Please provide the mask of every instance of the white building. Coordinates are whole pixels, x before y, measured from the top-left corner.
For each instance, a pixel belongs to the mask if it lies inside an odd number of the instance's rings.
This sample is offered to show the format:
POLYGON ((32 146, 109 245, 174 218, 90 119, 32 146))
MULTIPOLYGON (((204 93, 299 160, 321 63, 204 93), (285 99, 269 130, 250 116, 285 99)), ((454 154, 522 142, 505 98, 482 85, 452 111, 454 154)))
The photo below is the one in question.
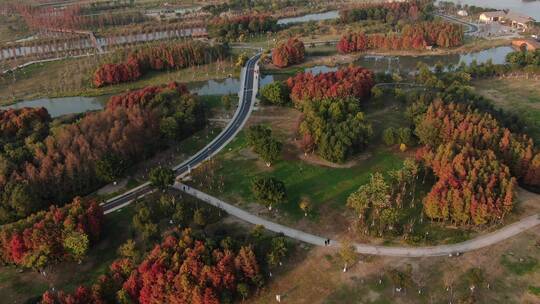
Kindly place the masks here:
POLYGON ((462 17, 467 17, 469 15, 467 11, 465 10, 460 10, 457 12, 457 16, 458 15, 462 17))
POLYGON ((498 22, 502 20, 506 15, 507 14, 503 11, 494 11, 492 12, 485 12, 480 14, 479 19, 480 22, 487 23, 498 22))

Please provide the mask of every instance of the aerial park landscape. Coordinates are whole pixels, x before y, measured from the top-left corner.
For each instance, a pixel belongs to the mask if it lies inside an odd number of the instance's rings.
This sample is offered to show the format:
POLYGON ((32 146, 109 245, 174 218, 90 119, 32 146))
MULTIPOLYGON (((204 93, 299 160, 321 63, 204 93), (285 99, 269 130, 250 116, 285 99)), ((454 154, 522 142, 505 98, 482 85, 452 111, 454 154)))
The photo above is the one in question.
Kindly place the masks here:
POLYGON ((0 303, 473 303, 540 303, 540 116, 540 1, 495 1, 318 1, 229 0, 225 1, 19 1, 0 0, 0 303))

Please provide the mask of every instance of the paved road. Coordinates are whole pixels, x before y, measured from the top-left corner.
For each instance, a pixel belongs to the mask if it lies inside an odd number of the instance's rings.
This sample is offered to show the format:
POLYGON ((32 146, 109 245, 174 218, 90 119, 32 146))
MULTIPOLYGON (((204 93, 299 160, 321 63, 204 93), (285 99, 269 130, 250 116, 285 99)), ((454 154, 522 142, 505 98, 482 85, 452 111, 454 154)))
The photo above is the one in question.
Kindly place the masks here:
MULTIPOLYGON (((384 256, 407 257, 424 257, 445 256, 472 251, 495 244, 510 238, 524 231, 540 225, 540 215, 536 214, 523 219, 498 230, 461 243, 426 247, 384 246, 356 243, 354 245, 359 253, 384 256)), ((256 64, 260 56, 259 54, 247 60, 246 67, 242 74, 241 95, 239 106, 233 118, 228 125, 213 141, 187 161, 173 168, 178 177, 182 177, 200 163, 216 154, 227 145, 243 127, 253 107, 259 77, 256 64)), ((326 238, 308 233, 276 223, 270 221, 250 213, 200 191, 183 184, 176 182, 172 187, 190 194, 205 202, 223 210, 229 214, 255 225, 263 225, 266 229, 278 233, 282 233, 291 238, 318 246, 325 246, 326 238)), ((112 212, 129 204, 136 198, 145 196, 152 192, 149 181, 146 183, 119 196, 109 200, 103 204, 106 213, 112 212)), ((329 246, 336 247, 340 245, 337 240, 330 240, 329 246)))
MULTIPOLYGON (((445 256, 472 251, 495 244, 510 238, 524 231, 540 225, 540 215, 536 214, 525 218, 515 223, 506 226, 498 230, 461 243, 426 247, 384 246, 356 243, 354 245, 359 253, 372 255, 402 257, 426 257, 445 256)), ((275 223, 250 213, 198 190, 177 182, 172 187, 178 190, 183 191, 205 202, 223 210, 229 214, 255 225, 262 225, 268 230, 278 233, 282 233, 289 237, 300 241, 319 246, 325 246, 325 242, 326 238, 308 233, 275 223)), ((338 241, 330 240, 330 246, 336 247, 340 245, 338 241)))
MULTIPOLYGON (((241 94, 239 105, 232 119, 223 131, 209 144, 185 162, 173 168, 177 177, 181 177, 201 163, 214 155, 229 143, 241 129, 247 120, 252 110, 258 85, 259 74, 257 63, 260 57, 259 53, 248 60, 241 76, 242 81, 241 86, 241 94)), ((150 182, 147 182, 135 188, 109 200, 102 204, 105 214, 112 212, 129 204, 135 199, 146 195, 151 192, 150 182)))
POLYGON ((465 34, 472 35, 478 32, 480 30, 479 29, 478 25, 459 19, 455 17, 441 14, 435 14, 435 15, 453 22, 462 24, 468 27, 468 30, 465 31, 465 34))

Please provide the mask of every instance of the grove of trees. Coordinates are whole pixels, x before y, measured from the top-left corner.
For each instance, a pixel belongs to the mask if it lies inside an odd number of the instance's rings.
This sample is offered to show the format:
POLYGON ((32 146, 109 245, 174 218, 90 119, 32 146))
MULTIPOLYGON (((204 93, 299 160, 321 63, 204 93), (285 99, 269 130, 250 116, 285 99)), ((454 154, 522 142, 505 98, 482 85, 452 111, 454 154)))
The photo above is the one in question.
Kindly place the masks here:
POLYGON ((296 38, 289 38, 287 41, 279 44, 272 50, 272 61, 274 65, 280 68, 288 67, 288 66, 304 62, 305 51, 305 47, 303 42, 296 38))
POLYGON ((209 63, 224 58, 228 52, 228 47, 223 44, 211 44, 192 40, 180 43, 172 42, 138 48, 129 54, 124 62, 118 63, 108 63, 101 66, 96 70, 93 76, 93 85, 97 87, 113 84, 136 80, 150 70, 179 69, 209 63))
POLYGON ((463 44, 464 38, 463 28, 459 25, 452 23, 437 21, 426 21, 405 25, 399 34, 375 34, 367 35, 363 32, 355 33, 350 33, 343 35, 337 45, 337 50, 341 53, 361 52, 371 49, 400 50, 410 50, 408 49, 420 50, 424 49, 428 46, 433 46, 445 48, 457 47, 463 44))
POLYGON ((209 23, 208 28, 209 33, 211 36, 233 41, 241 40, 250 34, 256 34, 270 32, 274 32, 278 30, 277 19, 276 19, 269 15, 263 14, 256 14, 252 15, 247 15, 228 17, 220 17, 216 18, 209 23))
POLYGON ((316 151, 321 157, 332 162, 343 162, 349 157, 364 150, 367 146, 369 140, 373 133, 372 128, 370 123, 366 121, 364 114, 360 110, 360 106, 357 100, 351 97, 337 97, 329 98, 315 99, 304 105, 303 110, 304 115, 303 120, 300 125, 299 132, 303 136, 302 147, 306 152, 316 151))
POLYGON ((100 277, 92 287, 79 286, 73 294, 67 294, 63 292, 48 291, 42 296, 41 304, 62 304, 73 303, 77 304, 96 303, 180 303, 207 304, 228 303, 248 297, 252 291, 262 286, 263 282, 260 266, 252 246, 244 244, 237 249, 222 246, 223 242, 217 243, 209 239, 198 238, 188 229, 175 233, 164 238, 161 244, 157 244, 141 262, 131 257, 121 257, 112 263, 108 272, 100 277))
POLYGON ((272 136, 272 132, 270 128, 266 126, 262 125, 256 125, 249 128, 247 132, 247 139, 248 143, 254 151, 256 153, 260 156, 263 161, 269 166, 279 158, 282 148, 282 143, 272 136))
POLYGON ((360 67, 350 66, 346 68, 342 68, 335 72, 320 73, 316 75, 309 73, 299 73, 294 76, 289 78, 286 83, 290 90, 290 95, 291 99, 297 108, 301 108, 305 101, 330 97, 352 97, 356 98, 360 101, 362 101, 370 96, 371 90, 375 83, 374 78, 374 73, 367 69, 360 67))
POLYGON ((48 265, 68 260, 81 260, 86 254, 90 246, 99 240, 103 222, 103 210, 96 201, 90 200, 86 201, 76 197, 72 203, 60 208, 52 205, 48 210, 39 212, 19 221, 4 225, 0 229, 0 262, 7 264, 13 264, 27 268, 40 269, 48 265))
MULTIPOLYGON (((299 73, 288 79, 286 83, 290 93, 290 98, 295 106, 303 112, 299 126, 299 132, 302 137, 300 144, 303 150, 307 153, 315 151, 322 157, 333 162, 342 162, 348 157, 365 148, 372 133, 371 125, 367 123, 361 109, 361 104, 367 100, 375 83, 373 71, 359 67, 350 66, 334 72, 322 73, 315 75, 311 73, 299 73)), ((274 87, 272 91, 278 91, 274 87)))
POLYGON ((402 20, 411 21, 416 21, 420 19, 424 19, 429 18, 430 13, 433 9, 432 1, 419 0, 417 1, 413 1, 374 3, 364 3, 348 9, 344 9, 340 11, 340 21, 347 24, 358 21, 371 20, 382 21, 391 24, 395 24, 402 20))
POLYGON ((153 88, 132 92, 117 98, 103 111, 86 114, 77 122, 55 127, 54 132, 50 132, 49 116, 45 109, 0 110, 0 137, 3 144, 0 156, 0 223, 11 222, 48 207, 52 203, 63 204, 71 200, 74 196, 86 194, 115 177, 127 167, 148 157, 171 140, 179 140, 205 125, 205 111, 201 104, 190 94, 186 94, 184 87, 174 83, 159 89, 153 88), (150 98, 144 91, 161 91, 150 98), (135 98, 135 96, 147 96, 144 98, 135 98))
POLYGON ((409 232, 412 225, 406 221, 410 218, 409 214, 409 210, 414 209, 416 204, 415 200, 418 189, 417 181, 420 171, 420 167, 418 163, 411 159, 406 159, 400 169, 390 171, 387 179, 379 171, 372 175, 369 182, 359 187, 359 189, 351 194, 347 200, 347 206, 355 211, 358 218, 359 227, 363 233, 377 236, 381 236, 385 234, 400 234, 409 232))
POLYGON ((512 133, 509 129, 503 127, 489 114, 480 112, 464 104, 436 101, 428 106, 426 111, 416 119, 416 134, 424 147, 417 152, 417 157, 422 160, 425 166, 430 167, 438 180, 424 201, 425 214, 434 219, 449 220, 458 224, 472 224, 479 225, 497 222, 504 218, 513 208, 516 181, 527 187, 537 188, 539 184, 539 175, 540 156, 536 150, 532 140, 525 135, 512 133))

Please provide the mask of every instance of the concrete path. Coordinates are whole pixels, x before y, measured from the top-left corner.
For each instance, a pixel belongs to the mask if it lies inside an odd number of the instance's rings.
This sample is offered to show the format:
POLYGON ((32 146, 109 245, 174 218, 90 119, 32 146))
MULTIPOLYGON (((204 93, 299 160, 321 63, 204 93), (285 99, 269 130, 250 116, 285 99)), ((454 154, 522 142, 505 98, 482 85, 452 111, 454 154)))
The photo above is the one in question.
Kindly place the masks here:
MULTIPOLYGON (((535 214, 493 232, 479 236, 473 239, 463 242, 454 244, 422 247, 392 246, 383 246, 358 243, 354 244, 358 253, 382 256, 405 257, 429 257, 454 255, 457 253, 463 253, 490 246, 510 238, 524 231, 540 225, 540 214, 535 214)), ((327 238, 308 233, 273 222, 257 216, 196 189, 178 182, 173 185, 173 188, 186 193, 194 197, 218 208, 233 216, 255 225, 262 225, 268 230, 278 233, 282 233, 290 238, 314 245, 321 246, 325 246, 325 241, 327 238)), ((336 247, 340 246, 339 242, 334 240, 330 240, 330 246, 336 247)))

